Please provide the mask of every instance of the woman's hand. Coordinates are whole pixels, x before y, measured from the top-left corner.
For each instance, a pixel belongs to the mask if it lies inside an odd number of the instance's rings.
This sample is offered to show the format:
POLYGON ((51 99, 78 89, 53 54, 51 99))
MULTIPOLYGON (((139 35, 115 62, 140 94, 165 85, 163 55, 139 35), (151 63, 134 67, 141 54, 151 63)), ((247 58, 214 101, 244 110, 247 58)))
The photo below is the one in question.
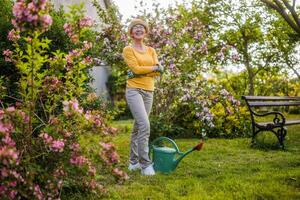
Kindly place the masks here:
POLYGON ((154 69, 154 72, 158 72, 162 75, 164 72, 164 68, 160 63, 156 65, 154 69))

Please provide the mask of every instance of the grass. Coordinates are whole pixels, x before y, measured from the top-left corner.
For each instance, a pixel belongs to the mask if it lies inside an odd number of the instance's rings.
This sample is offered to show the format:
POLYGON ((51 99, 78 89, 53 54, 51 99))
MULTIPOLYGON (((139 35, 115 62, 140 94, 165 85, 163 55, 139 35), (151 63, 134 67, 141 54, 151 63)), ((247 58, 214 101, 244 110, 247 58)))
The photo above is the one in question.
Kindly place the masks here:
MULTIPOLYGON (((196 199, 223 199, 276 199, 280 200, 285 199, 290 200, 295 199, 300 199, 300 126, 290 126, 288 129, 288 136, 285 142, 286 146, 286 150, 268 148, 250 147, 251 138, 223 139, 208 139, 205 143, 204 149, 199 152, 194 152, 184 158, 175 171, 168 175, 158 173, 158 174, 152 177, 142 177, 139 172, 128 172, 130 179, 122 185, 114 185, 108 186, 110 194, 106 199, 150 200, 177 199, 196 199)), ((113 126, 117 127, 122 131, 113 139, 116 145, 122 161, 122 165, 126 171, 129 148, 130 132, 132 120, 114 122, 113 126)), ((200 142, 196 139, 177 139, 176 142, 181 150, 185 151, 200 142)), ((82 199, 82 198, 74 196, 72 199, 82 199)), ((95 199, 92 197, 87 197, 83 199, 95 199)))

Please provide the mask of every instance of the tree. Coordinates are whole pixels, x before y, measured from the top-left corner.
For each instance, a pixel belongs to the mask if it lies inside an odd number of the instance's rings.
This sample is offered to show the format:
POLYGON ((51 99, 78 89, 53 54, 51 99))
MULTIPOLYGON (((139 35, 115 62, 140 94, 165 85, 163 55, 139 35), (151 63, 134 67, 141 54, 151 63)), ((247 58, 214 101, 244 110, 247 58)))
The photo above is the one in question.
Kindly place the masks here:
POLYGON ((217 31, 218 29, 216 43, 229 45, 234 47, 239 55, 235 63, 232 62, 232 58, 227 56, 231 54, 226 50, 223 51, 224 57, 219 64, 221 67, 225 68, 231 65, 244 68, 247 72, 248 94, 254 95, 256 91, 261 91, 255 89, 255 76, 263 70, 267 70, 269 74, 275 72, 281 73, 285 71, 292 71, 297 77, 297 61, 295 54, 297 44, 293 40, 290 36, 293 32, 291 28, 287 26, 283 19, 277 17, 263 10, 260 5, 245 1, 241 1, 237 4, 230 0, 225 1, 223 0, 218 2, 219 4, 217 9, 215 5, 210 6, 215 9, 214 14, 218 14, 215 20, 214 27, 217 31), (279 70, 270 70, 270 68, 279 68, 279 70))
POLYGON ((298 36, 299 38, 300 36, 300 19, 298 14, 296 10, 296 0, 293 0, 291 5, 288 0, 261 0, 261 2, 265 3, 268 7, 274 10, 283 17, 283 18, 288 24, 296 33, 298 36))

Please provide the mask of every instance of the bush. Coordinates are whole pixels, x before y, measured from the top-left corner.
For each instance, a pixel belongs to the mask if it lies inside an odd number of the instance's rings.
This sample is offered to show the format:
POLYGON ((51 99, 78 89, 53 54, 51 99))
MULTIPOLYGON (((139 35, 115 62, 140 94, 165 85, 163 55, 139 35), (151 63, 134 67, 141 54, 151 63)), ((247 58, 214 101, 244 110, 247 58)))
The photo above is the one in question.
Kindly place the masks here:
POLYGON ((164 135, 182 137, 192 136, 201 137, 235 137, 246 136, 250 131, 250 117, 246 108, 228 92, 220 86, 216 80, 210 79, 206 80, 199 74, 193 73, 195 74, 186 76, 183 74, 170 74, 160 82, 160 86, 155 95, 155 97, 151 123, 151 133, 154 137, 160 135, 164 135))
MULTIPOLYGON (((115 134, 117 130, 107 125, 106 114, 100 111, 83 109, 80 105, 98 105, 93 98, 83 100, 88 91, 86 84, 88 67, 91 63, 91 57, 86 55, 93 44, 85 39, 85 35, 92 25, 92 20, 84 16, 83 6, 71 6, 71 14, 67 15, 64 29, 75 47, 67 53, 60 51, 50 52, 51 41, 42 34, 48 30, 52 23, 52 19, 48 12, 49 5, 47 1, 21 1, 16 2, 13 9, 15 14, 14 19, 14 29, 10 31, 8 37, 13 45, 4 51, 5 60, 12 63, 17 69, 20 77, 17 83, 19 87, 18 92, 19 99, 13 104, 7 101, 1 102, 0 117, 0 199, 59 199, 63 191, 76 190, 94 193, 99 196, 103 195, 106 191, 104 184, 110 181, 122 181, 128 178, 127 174, 117 168, 119 157, 114 146, 110 141, 110 136, 115 134), (100 137, 99 146, 89 151, 81 144, 81 137, 96 135, 100 137), (34 17, 28 19, 28 13, 34 17), (92 162, 92 157, 97 163, 92 162)), ((2 79, 0 79, 0 90, 5 90, 2 79)))

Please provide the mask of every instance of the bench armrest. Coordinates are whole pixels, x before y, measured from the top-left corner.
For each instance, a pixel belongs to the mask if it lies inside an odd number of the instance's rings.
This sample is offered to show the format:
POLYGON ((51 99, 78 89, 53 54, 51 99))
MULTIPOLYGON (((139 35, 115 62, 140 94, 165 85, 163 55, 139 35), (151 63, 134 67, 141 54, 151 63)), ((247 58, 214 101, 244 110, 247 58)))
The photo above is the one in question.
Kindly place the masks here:
POLYGON ((270 115, 274 115, 273 122, 274 124, 278 124, 285 125, 286 121, 286 119, 282 113, 281 112, 273 111, 265 113, 262 113, 262 114, 252 111, 253 115, 254 115, 258 117, 262 117, 270 115))

